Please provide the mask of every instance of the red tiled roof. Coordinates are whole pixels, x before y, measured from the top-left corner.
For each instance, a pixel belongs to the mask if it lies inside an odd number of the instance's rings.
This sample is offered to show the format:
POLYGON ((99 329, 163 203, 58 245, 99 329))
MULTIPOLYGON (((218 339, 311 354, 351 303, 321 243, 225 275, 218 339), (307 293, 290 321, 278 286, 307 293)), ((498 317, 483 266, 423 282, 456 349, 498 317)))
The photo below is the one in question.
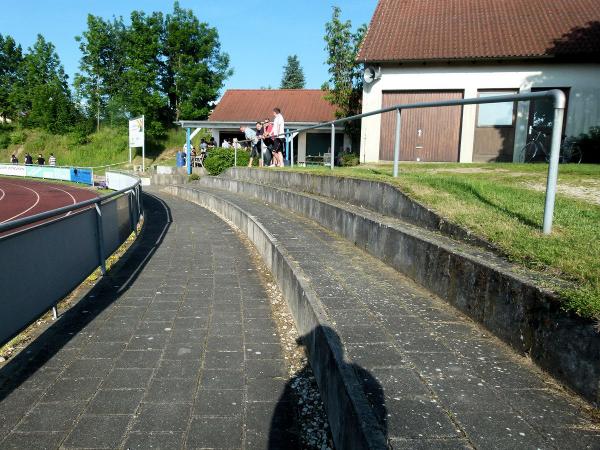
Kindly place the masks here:
POLYGON ((267 117, 272 118, 272 110, 276 107, 280 108, 286 122, 319 122, 335 120, 335 108, 324 97, 324 92, 320 90, 299 89, 279 90, 242 90, 232 89, 226 91, 224 95, 210 116, 209 121, 238 121, 243 122, 261 120, 267 117))
POLYGON ((380 0, 359 53, 358 60, 367 62, 447 60, 459 59, 545 57, 581 58, 593 56, 596 61, 600 60, 600 0, 380 0))

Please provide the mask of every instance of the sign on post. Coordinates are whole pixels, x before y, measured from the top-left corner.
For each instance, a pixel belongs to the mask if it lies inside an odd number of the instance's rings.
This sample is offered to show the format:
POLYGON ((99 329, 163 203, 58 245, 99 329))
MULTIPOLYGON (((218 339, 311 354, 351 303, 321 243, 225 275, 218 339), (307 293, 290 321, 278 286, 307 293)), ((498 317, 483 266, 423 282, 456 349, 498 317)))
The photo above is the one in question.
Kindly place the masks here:
POLYGON ((145 150, 144 127, 144 116, 142 116, 137 118, 129 120, 129 162, 132 163, 132 148, 141 147, 142 149, 142 172, 145 171, 145 150))

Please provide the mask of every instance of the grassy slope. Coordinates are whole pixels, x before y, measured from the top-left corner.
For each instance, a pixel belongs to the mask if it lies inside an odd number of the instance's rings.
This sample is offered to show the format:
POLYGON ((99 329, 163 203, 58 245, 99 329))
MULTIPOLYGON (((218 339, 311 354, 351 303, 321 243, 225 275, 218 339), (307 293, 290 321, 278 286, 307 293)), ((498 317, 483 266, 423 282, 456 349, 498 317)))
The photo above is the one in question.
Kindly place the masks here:
MULTIPOLYGON (((583 316, 600 318, 600 206, 559 195, 556 203, 553 234, 549 236, 542 234, 541 227, 544 205, 544 193, 528 189, 529 184, 543 184, 546 180, 547 165, 503 164, 472 165, 444 164, 402 164, 400 176, 395 179, 391 177, 391 166, 341 168, 334 171, 336 175, 380 180, 396 185, 412 197, 430 207, 454 222, 458 223, 493 242, 513 261, 534 269, 574 283, 570 288, 556 287, 565 300, 564 308, 575 311, 583 316)), ((559 185, 581 185, 597 183, 600 178, 600 166, 594 165, 560 166, 559 185)), ((308 168, 299 170, 331 175, 331 170, 324 168, 308 168)))
MULTIPOLYGON (((51 151, 56 156, 58 165, 99 166, 127 162, 129 157, 127 129, 104 127, 99 132, 91 134, 86 143, 78 143, 72 135, 56 135, 40 130, 21 130, 25 137, 23 144, 11 144, 5 149, 0 148, 0 162, 9 162, 11 153, 19 153, 19 159, 22 164, 26 151, 36 158, 38 153, 42 153, 47 160, 51 151)), ((185 139, 185 134, 180 130, 169 130, 165 138, 157 141, 147 140, 146 153, 146 166, 164 161, 174 162, 175 152, 181 148, 185 139)), ((134 149, 134 164, 141 164, 141 149, 134 149)))

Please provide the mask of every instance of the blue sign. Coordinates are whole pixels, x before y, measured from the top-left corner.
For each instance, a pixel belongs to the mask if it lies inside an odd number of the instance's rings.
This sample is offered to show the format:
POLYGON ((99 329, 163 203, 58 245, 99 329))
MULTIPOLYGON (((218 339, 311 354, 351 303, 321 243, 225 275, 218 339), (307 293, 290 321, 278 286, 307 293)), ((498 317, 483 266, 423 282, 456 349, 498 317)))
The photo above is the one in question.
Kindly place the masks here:
POLYGON ((76 168, 70 168, 70 181, 75 182, 93 185, 93 179, 92 174, 93 174, 92 170, 88 169, 76 168))

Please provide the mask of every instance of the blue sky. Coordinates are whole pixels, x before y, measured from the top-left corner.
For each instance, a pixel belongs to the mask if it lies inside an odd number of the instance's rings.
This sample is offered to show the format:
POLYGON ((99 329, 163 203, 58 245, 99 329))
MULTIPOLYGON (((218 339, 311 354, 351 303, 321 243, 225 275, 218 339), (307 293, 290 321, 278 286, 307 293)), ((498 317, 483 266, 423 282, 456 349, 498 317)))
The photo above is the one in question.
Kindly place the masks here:
MULTIPOLYGON (((179 0, 182 7, 192 9, 199 19, 218 29, 223 50, 229 54, 235 73, 226 83, 225 88, 258 88, 265 86, 279 87, 283 67, 289 54, 297 54, 304 69, 308 88, 318 88, 328 79, 323 37, 325 23, 331 18, 331 5, 338 5, 342 10, 343 19, 350 19, 355 28, 360 24, 369 22, 378 0, 340 0, 333 2, 319 0, 281 1, 199 0, 179 0)), ((141 2, 122 0, 74 0, 32 1, 22 0, 18 1, 2 1, 0 8, 0 34, 13 36, 25 49, 32 45, 38 32, 54 44, 71 81, 78 68, 80 53, 74 37, 85 30, 87 13, 104 17, 123 16, 126 20, 133 9, 142 9, 148 12, 154 11, 171 12, 173 1, 145 0, 141 2)))

